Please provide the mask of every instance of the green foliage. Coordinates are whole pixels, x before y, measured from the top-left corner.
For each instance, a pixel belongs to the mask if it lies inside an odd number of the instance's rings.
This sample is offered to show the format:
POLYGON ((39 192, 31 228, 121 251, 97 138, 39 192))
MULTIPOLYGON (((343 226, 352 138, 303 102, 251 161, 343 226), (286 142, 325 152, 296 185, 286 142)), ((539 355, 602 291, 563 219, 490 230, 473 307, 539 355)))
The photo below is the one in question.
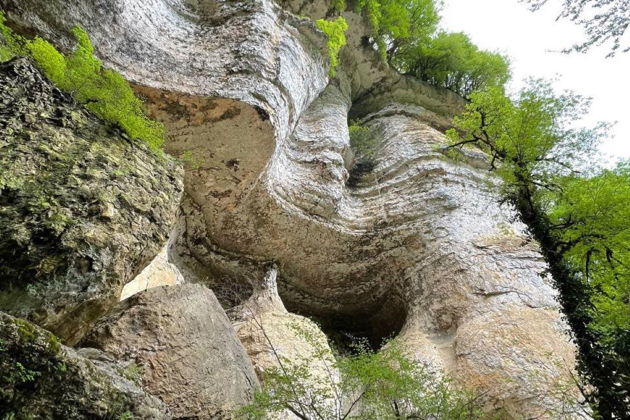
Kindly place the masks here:
POLYGON ((182 163, 186 169, 190 169, 195 170, 199 169, 203 164, 203 159, 200 158, 199 155, 190 150, 186 150, 181 154, 179 158, 182 163))
POLYGON ((454 121, 456 127, 447 133, 451 143, 446 150, 450 153, 466 145, 474 145, 488 153, 491 159, 489 167, 503 178, 503 198, 515 206, 534 237, 539 241, 560 294, 560 299, 580 350, 579 368, 584 380, 594 386, 587 396, 597 415, 603 418, 627 418, 630 414, 630 328, 630 208, 630 170, 627 162, 612 170, 599 170, 593 151, 600 138, 607 132, 608 124, 601 124, 589 129, 575 129, 576 123, 588 110, 589 100, 570 93, 556 96, 547 82, 535 81, 513 99, 506 97, 501 89, 496 87, 473 93, 464 113, 454 121), (586 168, 584 162, 591 162, 586 168))
POLYGON ((455 129, 448 130, 447 135, 451 141, 450 149, 473 143, 492 157, 490 168, 504 179, 504 194, 511 200, 518 200, 524 188, 533 194, 537 191, 533 187, 549 190, 557 189, 553 181, 554 176, 566 173, 578 160, 592 157, 592 149, 606 132, 607 124, 601 124, 592 129, 574 128, 572 124, 587 111, 590 100, 570 92, 557 96, 549 83, 541 80, 532 80, 529 85, 513 99, 507 98, 502 88, 492 87, 472 94, 463 114, 454 119, 455 129))
POLYGON ((0 59, 20 55, 27 55, 34 59, 40 69, 59 88, 70 93, 79 101, 86 104, 87 108, 106 121, 120 126, 131 138, 144 140, 156 151, 163 143, 165 134, 163 125, 146 117, 142 102, 137 98, 129 85, 120 74, 110 69, 103 68, 101 61, 94 56, 94 49, 86 32, 77 26, 73 31, 77 44, 72 54, 64 56, 50 43, 38 37, 33 40, 27 40, 14 34, 4 23, 4 15, 0 14, 0 30, 5 46, 0 49, 0 59))
POLYGON ((356 8, 367 16, 372 32, 372 40, 384 60, 388 60, 393 67, 404 74, 412 75, 437 86, 441 86, 454 91, 466 97, 474 91, 483 89, 490 86, 503 86, 510 76, 509 63, 505 57, 499 54, 481 50, 463 33, 436 32, 439 20, 438 9, 434 0, 359 0, 356 8))
POLYGON ((132 420, 134 419, 134 415, 130 411, 126 411, 120 415, 119 420, 132 420))
POLYGON ((12 52, 11 51, 8 47, 1 45, 0 46, 0 63, 10 60, 13 56, 12 52))
POLYGON ((407 42, 414 43, 419 43, 427 40, 436 29, 439 19, 434 0, 357 0, 357 12, 363 12, 367 18, 371 28, 373 41, 377 47, 381 57, 385 60, 395 54, 399 47, 407 42))
POLYGON ((346 8, 347 7, 346 2, 345 0, 332 0, 332 4, 331 5, 333 10, 339 13, 343 12, 346 8))
POLYGON ((24 47, 19 37, 15 36, 10 28, 5 24, 6 20, 5 14, 1 11, 0 12, 0 62, 7 61, 16 55, 20 55, 24 53, 24 47))
POLYGON ((316 26, 326 34, 327 38, 327 44, 330 63, 329 75, 333 78, 336 74, 336 69, 339 63, 339 53, 342 47, 346 45, 346 40, 345 33, 348 29, 348 25, 346 21, 343 17, 339 16, 334 21, 330 21, 322 19, 316 20, 316 26))
POLYGON ((294 361, 279 357, 279 367, 266 370, 262 390, 256 393, 254 402, 242 410, 241 415, 249 419, 266 419, 287 409, 301 419, 339 420, 344 419, 371 419, 430 418, 443 419, 482 418, 482 413, 474 398, 468 393, 455 389, 448 380, 438 378, 421 364, 412 361, 400 350, 395 341, 390 341, 380 352, 374 352, 365 344, 356 344, 352 355, 340 356, 335 360, 321 342, 316 339, 312 331, 298 327, 297 331, 314 350, 312 354, 294 361), (329 375, 313 375, 313 366, 324 364, 329 375))
POLYGON ((472 92, 494 86, 502 86, 506 83, 510 76, 509 62, 505 57, 499 54, 481 50, 471 42, 468 36, 462 33, 452 33, 440 32, 433 38, 403 44, 392 58, 392 63, 395 68, 405 74, 412 75, 437 86, 443 87, 454 91, 465 97, 469 96, 472 92))
POLYGON ((551 225, 561 227, 552 230, 562 248, 564 260, 583 275, 583 280, 595 291, 591 298, 591 313, 593 320, 590 326, 598 332, 601 341, 609 346, 619 346, 621 342, 626 343, 616 351, 625 347, 624 353, 630 356, 630 208, 630 162, 626 161, 612 170, 604 170, 594 176, 586 178, 575 176, 565 177, 558 181, 562 184, 562 194, 555 194, 547 199, 551 202, 548 213, 551 225))
POLYGON ((144 368, 136 363, 131 361, 121 372, 122 376, 133 382, 141 384, 144 374, 144 368))
POLYGON ((361 125, 355 121, 352 121, 348 127, 351 147, 354 152, 357 159, 363 162, 375 164, 376 162, 376 158, 377 148, 379 144, 378 137, 374 135, 370 128, 361 125))
POLYGON ((358 185, 363 176, 373 171, 377 163, 376 157, 379 144, 378 137, 374 134, 370 128, 360 125, 354 121, 348 126, 351 148, 354 153, 354 158, 352 166, 349 172, 349 177, 346 184, 350 187, 354 187, 358 185))

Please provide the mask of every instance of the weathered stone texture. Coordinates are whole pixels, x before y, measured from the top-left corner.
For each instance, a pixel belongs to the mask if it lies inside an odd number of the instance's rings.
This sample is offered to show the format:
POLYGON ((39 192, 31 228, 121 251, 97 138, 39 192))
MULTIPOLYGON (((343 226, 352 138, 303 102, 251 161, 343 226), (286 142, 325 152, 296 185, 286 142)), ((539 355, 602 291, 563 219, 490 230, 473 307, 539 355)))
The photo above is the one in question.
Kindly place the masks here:
MULTIPOLYGON (((137 91, 147 99, 150 114, 165 122, 170 134, 167 151, 188 158, 182 211, 169 257, 187 281, 210 285, 238 322, 244 303, 270 298, 267 324, 278 341, 295 340, 285 325, 298 318, 285 312, 277 298, 257 293, 265 289, 264 274, 275 263, 280 294, 288 310, 318 316, 330 328, 360 332, 375 341, 395 333, 417 361, 452 374, 460 383, 482 394, 489 409, 502 409, 507 417, 550 416, 565 403, 556 390, 570 378, 574 353, 541 254, 510 207, 499 204, 498 180, 488 175, 485 155, 470 150, 457 161, 439 152, 446 139, 441 133, 463 102, 455 95, 400 75, 378 63, 374 49, 362 47, 360 37, 367 32, 359 15, 344 12, 352 27, 337 81, 328 81, 321 36, 307 20, 297 18, 268 0, 196 2, 173 0, 90 2, 0 0, 12 22, 24 28, 35 27, 56 39, 63 39, 69 27, 78 22, 90 31, 101 57, 138 84, 137 91), (357 118, 379 139, 373 169, 366 171, 355 166, 347 128, 349 118, 357 118)), ((271 364, 265 344, 251 322, 236 324, 257 367, 271 364)), ((324 1, 287 0, 280 3, 294 12, 320 17, 329 9, 324 1)), ((122 327, 110 340, 126 333, 122 327)))
POLYGON ((238 409, 250 401, 258 382, 250 361, 225 313, 211 291, 202 285, 183 284, 169 287, 157 287, 137 294, 122 302, 109 314, 98 322, 95 328, 86 336, 81 345, 100 349, 118 360, 133 362, 142 368, 142 384, 148 392, 161 398, 169 407, 175 417, 207 419, 228 418, 238 409))
MULTIPOLYGON (((287 311, 278 294, 277 287, 277 267, 269 266, 262 281, 256 284, 251 296, 239 305, 232 309, 232 316, 237 334, 247 351, 255 370, 261 381, 264 381, 264 373, 270 369, 297 371, 308 366, 309 378, 300 377, 294 379, 312 394, 299 396, 306 403, 316 398, 333 413, 337 408, 338 401, 333 398, 322 399, 323 395, 335 395, 340 378, 339 372, 335 366, 335 357, 326 336, 314 322, 307 318, 287 311)), ((290 412, 286 410, 275 415, 273 419, 298 419, 290 412)))
POLYGON ((182 189, 181 170, 172 159, 151 150, 139 141, 132 141, 118 129, 101 121, 51 85, 26 59, 19 59, 0 65, 0 309, 31 321, 52 331, 68 343, 74 344, 97 318, 117 301, 123 286, 137 275, 162 248, 174 223, 182 189))
POLYGON ((92 350, 89 355, 101 359, 93 362, 82 354, 60 344, 57 338, 50 333, 28 322, 0 312, 0 416, 4 418, 31 419, 115 419, 131 417, 135 419, 170 419, 171 415, 162 401, 146 393, 135 383, 125 377, 124 366, 106 358, 102 353, 92 350))

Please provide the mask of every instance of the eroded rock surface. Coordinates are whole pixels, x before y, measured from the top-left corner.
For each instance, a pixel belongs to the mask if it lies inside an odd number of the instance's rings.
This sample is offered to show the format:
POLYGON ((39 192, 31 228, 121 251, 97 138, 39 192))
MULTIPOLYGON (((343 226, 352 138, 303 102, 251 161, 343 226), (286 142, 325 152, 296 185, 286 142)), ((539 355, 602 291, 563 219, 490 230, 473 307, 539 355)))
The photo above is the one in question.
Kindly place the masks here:
POLYGON ((162 286, 174 285, 182 283, 184 279, 178 268, 168 260, 167 250, 168 246, 167 244, 154 259, 133 280, 125 285, 121 293, 120 300, 124 300, 133 295, 142 291, 152 288, 162 286))
MULTIPOLYGON (((309 373, 308 377, 295 378, 307 391, 307 395, 300 395, 301 400, 306 404, 314 400, 320 401, 321 406, 327 406, 330 413, 341 412, 340 401, 324 395, 334 396, 341 376, 335 365, 335 359, 326 336, 314 322, 307 318, 287 311, 277 291, 277 267, 269 265, 262 281, 254 282, 252 295, 230 311, 237 334, 246 349, 260 380, 264 382, 264 372, 274 368, 279 371, 298 372, 306 367, 309 373)), ((273 417, 279 419, 298 419, 290 412, 286 410, 273 417)))
POLYGON ((229 418, 233 412, 250 401, 258 382, 252 366, 227 317, 211 290, 201 285, 184 284, 170 287, 159 287, 139 293, 122 302, 93 329, 80 345, 100 349, 118 360, 132 362, 139 366, 142 383, 148 392, 161 398, 169 407, 175 417, 207 419, 229 418))
POLYGON ((172 159, 158 154, 139 142, 130 140, 118 129, 104 123, 51 85, 27 60, 19 59, 0 65, 0 309, 49 329, 70 344, 76 343, 96 319, 116 303, 124 285, 135 277, 155 256, 166 242, 170 230, 174 224, 182 189, 181 170, 172 159))
POLYGON ((50 333, 28 322, 0 312, 0 407, 0 414, 3 418, 74 419, 84 418, 95 419, 125 418, 148 419, 170 419, 171 415, 163 402, 145 392, 135 383, 125 377, 124 366, 106 358, 102 353, 93 350, 89 356, 101 359, 93 362, 81 353, 60 344, 59 340, 50 333))
MULTIPOLYGON (((481 394, 489 410, 500 409, 509 418, 556 416, 576 391, 569 386, 560 396, 557 392, 571 377, 574 347, 570 344, 543 258, 510 207, 498 205, 497 180, 487 175, 485 155, 469 151, 460 161, 448 158, 438 150, 446 142, 441 132, 462 103, 455 95, 397 74, 377 62, 375 50, 361 45, 361 36, 368 32, 358 14, 344 12, 352 28, 337 80, 328 81, 320 36, 307 20, 299 19, 267 0, 196 2, 180 0, 120 0, 104 4, 2 0, 12 22, 23 28, 36 28, 55 39, 64 39, 67 29, 77 22, 89 30, 103 59, 138 84, 137 91, 147 99, 150 114, 165 122, 170 134, 167 151, 188 158, 182 211, 169 257, 187 281, 208 284, 237 319, 240 305, 258 298, 269 266, 276 264, 279 292, 288 310, 319 317, 330 328, 358 333, 376 341, 395 334, 417 361, 454 375, 460 383, 481 394), (348 117, 359 119, 378 139, 373 167, 366 171, 354 166, 348 133, 348 117)), ((265 366, 268 354, 247 323, 239 326, 240 334, 257 366, 265 366)), ((268 321, 279 340, 288 336, 285 324, 292 321, 272 295, 268 321)), ((329 10, 325 1, 282 1, 294 12, 320 17, 329 10)))

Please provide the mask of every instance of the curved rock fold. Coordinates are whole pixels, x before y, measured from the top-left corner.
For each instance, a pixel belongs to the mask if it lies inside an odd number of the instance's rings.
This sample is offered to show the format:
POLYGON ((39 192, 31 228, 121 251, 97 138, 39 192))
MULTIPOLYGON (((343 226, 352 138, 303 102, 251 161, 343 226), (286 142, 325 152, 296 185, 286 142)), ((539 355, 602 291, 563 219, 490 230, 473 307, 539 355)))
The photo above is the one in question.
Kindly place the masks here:
MULTIPOLYGON (((454 95, 393 73, 375 64, 375 52, 360 46, 359 32, 351 34, 338 79, 328 81, 322 36, 307 19, 298 18, 269 0, 212 1, 140 0, 70 4, 61 1, 1 0, 12 22, 23 28, 36 28, 53 39, 64 40, 69 27, 79 23, 91 33, 100 57, 135 83, 137 92, 146 99, 149 113, 166 124, 169 134, 166 151, 185 160, 184 193, 179 220, 168 249, 168 261, 178 267, 184 281, 208 284, 231 315, 257 368, 269 364, 259 338, 242 316, 252 301, 268 298, 276 304, 256 306, 256 316, 268 316, 277 333, 284 327, 273 325, 278 319, 291 318, 283 309, 318 318, 328 328, 358 332, 376 342, 395 334, 414 359, 455 376, 458 382, 482 394, 490 409, 501 409, 511 418, 548 415, 566 404, 556 390, 566 390, 574 362, 574 347, 569 340, 542 256, 511 208, 499 204, 496 179, 486 173, 484 155, 470 151, 461 161, 453 161, 439 151, 446 141, 441 133, 461 103, 454 95), (374 168, 348 183, 353 162, 348 130, 348 115, 370 129, 379 140, 374 168), (277 289, 284 303, 278 301, 268 278, 270 266, 277 267, 277 289), (378 70, 365 73, 366 62, 378 70)), ((326 9, 321 1, 313 2, 314 16, 326 9)), ((349 11, 345 15, 362 29, 360 17, 349 11)))

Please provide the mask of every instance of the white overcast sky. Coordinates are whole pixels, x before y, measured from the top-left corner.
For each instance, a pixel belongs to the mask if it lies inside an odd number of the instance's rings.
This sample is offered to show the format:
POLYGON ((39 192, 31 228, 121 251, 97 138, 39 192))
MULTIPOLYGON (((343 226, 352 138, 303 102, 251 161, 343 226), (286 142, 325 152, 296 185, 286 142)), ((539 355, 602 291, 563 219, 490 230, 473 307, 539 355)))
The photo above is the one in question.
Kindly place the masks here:
POLYGON ((444 0, 442 27, 450 31, 467 33, 480 48, 501 52, 511 58, 513 79, 510 83, 510 89, 518 89, 529 76, 559 79, 554 84, 559 90, 568 89, 593 98, 592 110, 585 121, 590 124, 599 121, 618 121, 609 138, 603 142, 602 150, 608 157, 630 157, 630 116, 627 108, 630 97, 630 53, 619 53, 615 58, 604 58, 609 50, 605 48, 594 49, 584 54, 564 54, 559 51, 574 44, 583 38, 583 30, 568 20, 556 20, 560 7, 560 0, 551 0, 547 6, 533 14, 519 0, 444 0))

